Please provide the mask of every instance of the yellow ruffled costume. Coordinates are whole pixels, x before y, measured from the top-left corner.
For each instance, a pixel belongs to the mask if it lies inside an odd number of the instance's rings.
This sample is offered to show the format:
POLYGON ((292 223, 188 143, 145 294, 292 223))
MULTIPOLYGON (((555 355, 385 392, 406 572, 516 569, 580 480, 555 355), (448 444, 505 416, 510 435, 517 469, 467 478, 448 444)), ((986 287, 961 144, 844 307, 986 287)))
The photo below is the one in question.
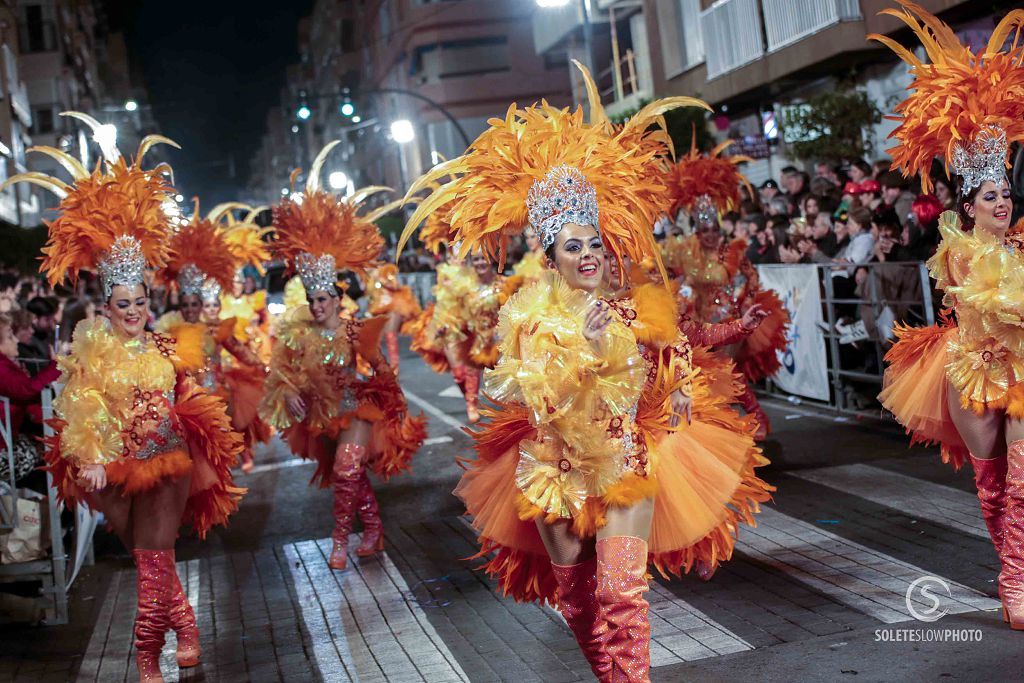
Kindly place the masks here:
POLYGON ((464 298, 465 314, 464 329, 469 339, 467 359, 472 366, 483 368, 492 367, 497 359, 498 349, 495 343, 495 336, 499 311, 512 294, 518 290, 522 283, 522 278, 518 276, 506 277, 499 274, 490 284, 483 284, 477 281, 475 291, 464 298))
POLYGON ((281 431, 293 452, 303 458, 317 461, 318 467, 312 479, 323 487, 330 486, 335 454, 333 443, 354 418, 373 423, 368 465, 379 475, 386 478, 408 469, 411 458, 426 437, 426 419, 409 415, 402 392, 391 370, 379 352, 380 335, 385 320, 381 318, 359 321, 343 319, 337 330, 332 332, 315 326, 307 305, 286 313, 281 319, 260 414, 270 424, 281 431), (307 404, 307 414, 298 422, 287 409, 286 398, 290 395, 299 395, 307 404), (373 370, 373 377, 363 380, 355 373, 358 358, 365 360, 373 370))
POLYGON ((222 401, 199 390, 189 375, 203 366, 202 332, 194 326, 181 329, 177 339, 158 334, 147 334, 143 339, 126 341, 114 333, 105 318, 82 322, 75 330, 71 353, 59 361, 65 387, 55 402, 57 435, 51 439, 48 461, 63 499, 91 501, 76 483, 81 466, 97 464, 106 465, 107 480, 130 494, 150 488, 163 478, 191 474, 191 492, 183 520, 191 523, 202 538, 212 525, 222 524, 235 511, 244 489, 233 487, 230 472, 242 447, 241 437, 231 431, 222 401))
POLYGON ((956 212, 943 212, 938 225, 943 242, 928 263, 930 273, 945 292, 944 304, 957 312, 955 325, 950 319, 929 328, 896 328, 899 340, 886 356, 890 364, 886 372, 885 387, 878 398, 913 435, 915 442, 942 444, 944 459, 960 467, 967 450, 953 426, 946 402, 949 384, 958 392, 962 405, 981 415, 986 409, 1004 409, 1010 417, 1024 420, 1024 260, 1011 238, 1004 242, 981 230, 964 231, 956 212))
POLYGON ((529 250, 513 268, 513 275, 522 278, 524 282, 529 283, 537 281, 547 268, 545 261, 545 256, 541 253, 529 250))
POLYGON ((730 395, 715 396, 724 384, 738 392, 738 380, 717 368, 706 378, 692 363, 691 349, 676 327, 671 295, 652 285, 631 298, 609 302, 618 315, 607 329, 606 343, 598 353, 582 335, 584 315, 596 299, 584 292, 570 289, 556 273, 550 272, 512 297, 499 314, 500 358, 496 367, 487 374, 487 386, 500 410, 485 412, 492 420, 475 435, 477 454, 455 492, 465 503, 480 536, 481 556, 494 552, 485 569, 498 578, 504 592, 518 599, 555 601, 555 580, 534 520, 571 519, 574 533, 591 538, 604 523, 608 505, 627 506, 645 498, 656 498, 650 541, 651 561, 664 573, 680 573, 698 565, 706 575, 731 554, 738 522, 751 520, 759 502, 769 499, 771 488, 754 475, 753 468, 766 463, 752 439, 754 423, 727 408, 730 395), (694 396, 695 420, 672 431, 668 426, 671 393, 679 389, 694 396))

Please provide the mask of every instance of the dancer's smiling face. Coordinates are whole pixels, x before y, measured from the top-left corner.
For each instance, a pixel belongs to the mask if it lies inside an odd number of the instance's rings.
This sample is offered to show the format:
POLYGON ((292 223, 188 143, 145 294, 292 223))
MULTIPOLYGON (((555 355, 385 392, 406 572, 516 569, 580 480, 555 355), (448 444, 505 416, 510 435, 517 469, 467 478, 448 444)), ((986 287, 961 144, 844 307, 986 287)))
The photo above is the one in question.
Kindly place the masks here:
POLYGON ((549 252, 549 257, 555 268, 571 287, 591 292, 595 291, 601 282, 605 261, 605 254, 602 241, 596 229, 591 226, 572 223, 566 223, 559 232, 549 252))
POLYGON ((130 287, 122 285, 114 286, 107 304, 108 316, 113 328, 126 338, 132 339, 141 337, 145 331, 145 326, 148 316, 148 296, 144 285, 138 284, 130 287))
POLYGON ((188 323, 193 324, 199 322, 201 313, 203 309, 203 305, 201 299, 198 295, 185 295, 181 297, 180 307, 180 311, 184 320, 188 323))
POLYGON ((311 314, 315 323, 321 326, 330 327, 339 320, 339 298, 323 290, 318 290, 308 294, 307 300, 311 314))
POLYGON ((998 183, 986 180, 976 192, 972 201, 965 202, 965 209, 968 215, 974 219, 976 227, 999 236, 1003 236, 1009 227, 1013 208, 1012 196, 1008 180, 1004 179, 998 183))
POLYGON ((207 322, 217 322, 220 318, 221 304, 218 298, 209 300, 203 301, 202 308, 203 319, 207 322))

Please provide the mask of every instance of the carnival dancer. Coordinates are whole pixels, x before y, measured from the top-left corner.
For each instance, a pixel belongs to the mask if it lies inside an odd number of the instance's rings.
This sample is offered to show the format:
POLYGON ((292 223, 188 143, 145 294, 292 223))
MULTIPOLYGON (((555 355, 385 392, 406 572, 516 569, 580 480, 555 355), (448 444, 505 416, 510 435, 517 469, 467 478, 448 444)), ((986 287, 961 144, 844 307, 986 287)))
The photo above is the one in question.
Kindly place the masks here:
MULTIPOLYGON (((753 306, 758 306, 758 317, 763 318, 756 328, 745 333, 737 327, 737 337, 717 339, 716 345, 734 344, 728 350, 748 382, 759 382, 782 367, 777 354, 787 346, 786 333, 789 322, 788 312, 774 291, 761 287, 757 270, 746 256, 747 244, 744 239, 725 240, 721 230, 718 213, 738 207, 740 185, 750 186, 736 166, 750 159, 740 156, 724 158, 719 155, 732 143, 727 140, 706 155, 700 154, 695 146, 669 170, 666 179, 671 200, 670 216, 684 210, 693 215, 696 233, 671 243, 667 266, 678 277, 681 318, 685 326, 690 319, 698 324, 736 322, 753 306)), ((758 440, 765 439, 770 429, 770 424, 749 384, 740 401, 745 411, 756 416, 759 424, 758 440)))
POLYGON ((396 376, 399 376, 399 349, 398 334, 403 324, 421 314, 421 307, 409 287, 401 284, 398 279, 398 268, 392 264, 382 264, 369 271, 369 287, 367 293, 369 301, 369 313, 373 316, 382 316, 387 318, 384 335, 389 360, 396 376))
POLYGON ((885 36, 868 36, 892 48, 911 68, 910 94, 896 109, 898 125, 894 132, 893 167, 909 177, 920 173, 924 193, 930 190, 929 170, 934 159, 942 158, 961 180, 955 211, 944 212, 938 221, 942 244, 927 264, 949 307, 940 324, 926 328, 897 327, 898 341, 887 355, 888 367, 880 399, 917 442, 941 444, 943 460, 959 468, 966 458, 972 462, 982 513, 1002 565, 998 583, 1004 617, 1013 629, 1024 630, 1024 330, 1024 265, 1019 238, 1008 234, 1013 197, 1007 176, 1008 143, 1024 140, 1024 51, 1020 35, 1024 10, 1011 11, 996 27, 987 46, 974 55, 946 25, 911 2, 900 2, 901 8, 882 11, 906 23, 924 44, 927 62, 885 36))
POLYGON ((547 268, 543 250, 539 239, 534 230, 527 228, 524 233, 527 251, 513 269, 513 275, 521 277, 524 284, 529 284, 538 280, 547 268))
MULTIPOLYGON (((662 440, 679 426, 695 384, 684 346, 678 349, 674 305, 656 322, 625 325, 632 317, 595 297, 606 260, 628 256, 637 261, 657 252, 651 229, 665 188, 644 179, 643 168, 651 157, 629 141, 673 107, 704 104, 690 98, 673 98, 649 104, 614 135, 588 73, 581 66, 591 97, 592 123, 585 122, 581 108, 572 113, 542 104, 523 109, 512 107, 474 142, 467 153, 432 173, 454 173, 455 178, 424 200, 409 221, 400 247, 431 208, 453 200, 451 215, 463 253, 481 252, 502 266, 510 238, 528 222, 538 233, 552 266, 539 281, 515 293, 498 314, 499 361, 486 378, 488 393, 497 403, 484 427, 475 434, 477 454, 455 492, 465 501, 480 536, 481 555, 495 553, 486 570, 498 577, 503 590, 520 600, 546 600, 558 605, 600 680, 648 681, 650 634, 644 593, 649 552, 657 565, 674 572, 720 551, 718 527, 729 516, 728 503, 740 485, 737 471, 715 464, 707 449, 662 451, 662 440), (681 474, 691 454, 700 485, 681 474)), ((728 431, 720 436, 745 454, 754 446, 749 435, 728 431)), ((430 173, 411 187, 410 194, 432 180, 430 173)))
POLYGON ((395 207, 395 202, 359 216, 365 198, 386 188, 370 188, 343 199, 321 189, 319 174, 327 155, 338 141, 328 144, 314 160, 302 196, 286 198, 273 209, 276 235, 275 252, 301 277, 309 305, 286 312, 280 323, 260 415, 282 432, 293 453, 318 463, 311 482, 334 489, 334 526, 330 568, 347 568, 347 550, 355 513, 362 519, 364 530, 356 555, 370 556, 383 549, 383 530, 377 502, 367 474, 368 468, 384 479, 408 469, 411 458, 426 437, 425 418, 410 416, 401 390, 378 345, 386 318, 359 320, 342 318, 339 308, 338 270, 349 269, 362 275, 378 256, 384 243, 373 221, 395 207), (370 378, 360 378, 355 369, 360 358, 373 369, 370 378))
MULTIPOLYGON (((244 247, 247 240, 239 234, 247 228, 235 223, 229 229, 221 221, 231 209, 230 205, 219 205, 204 218, 197 203, 191 221, 174 232, 170 239, 168 263, 156 275, 168 288, 177 290, 180 310, 167 313, 156 322, 155 331, 177 338, 187 334, 184 327, 193 327, 202 340, 205 364, 192 375, 196 382, 209 392, 225 400, 233 429, 244 437, 244 446, 241 456, 241 468, 246 473, 253 469, 253 449, 256 443, 267 443, 272 435, 270 427, 257 416, 257 406, 262 397, 266 371, 265 365, 246 344, 236 337, 236 321, 232 318, 220 320, 220 300, 223 287, 228 286, 246 254, 251 254, 253 250, 244 247)), ((256 257, 266 254, 264 248, 256 247, 256 257)))
MULTIPOLYGON (((175 192, 164 180, 165 163, 145 172, 140 165, 147 150, 157 143, 174 143, 158 135, 143 139, 134 162, 129 165, 111 143, 98 137, 106 162, 91 173, 76 158, 51 147, 34 148, 56 160, 73 176, 72 185, 35 173, 12 176, 3 186, 22 181, 38 184, 54 192, 61 199, 58 218, 51 223, 41 268, 53 286, 68 278, 73 286, 82 269, 100 273, 107 316, 81 322, 75 330, 70 355, 59 359, 65 389, 54 402, 56 435, 48 440, 46 457, 61 499, 71 504, 81 502, 101 511, 134 558, 137 568, 136 661, 142 681, 163 681, 158 663, 167 630, 177 631, 177 662, 182 667, 197 665, 201 652, 194 614, 182 590, 175 568, 174 547, 180 524, 189 522, 202 539, 213 525, 224 524, 245 491, 233 485, 230 470, 241 447, 241 438, 231 430, 223 402, 200 389, 189 376, 203 366, 204 358, 198 335, 186 334, 176 339, 144 330, 148 312, 147 267, 164 267, 168 254, 169 220, 163 206, 175 192)), ((86 114, 66 112, 97 131, 101 124, 86 114)))

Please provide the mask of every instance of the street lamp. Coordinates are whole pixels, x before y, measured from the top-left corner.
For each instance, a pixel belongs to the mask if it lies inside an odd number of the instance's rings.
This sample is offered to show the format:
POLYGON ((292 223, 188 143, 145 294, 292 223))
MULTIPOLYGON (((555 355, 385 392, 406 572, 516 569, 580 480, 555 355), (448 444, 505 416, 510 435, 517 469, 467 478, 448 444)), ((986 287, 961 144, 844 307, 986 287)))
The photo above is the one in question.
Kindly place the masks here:
POLYGON ((339 190, 347 188, 348 184, 348 179, 346 173, 339 171, 331 172, 328 178, 330 187, 335 190, 339 190))
POLYGON ((412 123, 406 119, 400 119, 391 123, 390 128, 391 135, 395 142, 402 144, 409 143, 415 139, 415 132, 412 123))
POLYGON ((134 112, 138 110, 138 104, 134 99, 129 99, 125 102, 124 109, 128 112, 134 112))
POLYGON ((362 120, 361 116, 357 115, 353 115, 355 116, 352 116, 351 121, 356 124, 360 123, 362 120))
POLYGON ((116 143, 118 132, 117 127, 112 124, 103 124, 96 128, 94 135, 94 139, 100 146, 104 150, 116 148, 116 143))
POLYGON ((175 201, 180 203, 184 201, 184 197, 182 194, 178 194, 176 195, 175 196, 175 201))
POLYGON ((349 117, 353 116, 355 112, 355 107, 350 101, 346 101, 342 103, 340 109, 340 113, 344 116, 349 117))
POLYGON ((313 113, 307 104, 301 104, 296 113, 296 115, 299 119, 304 121, 309 119, 313 113))

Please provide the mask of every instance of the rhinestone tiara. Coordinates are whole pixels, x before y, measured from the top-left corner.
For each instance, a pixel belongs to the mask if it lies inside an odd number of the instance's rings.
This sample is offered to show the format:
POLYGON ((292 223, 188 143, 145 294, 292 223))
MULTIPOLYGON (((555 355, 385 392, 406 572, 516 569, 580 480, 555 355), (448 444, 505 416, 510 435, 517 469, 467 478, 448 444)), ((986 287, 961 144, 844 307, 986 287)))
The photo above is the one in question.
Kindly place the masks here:
POLYGON ((199 294, 203 302, 218 302, 220 299, 222 288, 219 282, 211 278, 207 278, 201 286, 199 294))
POLYGON ((599 230, 599 212, 595 188, 578 169, 563 165, 552 168, 542 180, 535 181, 528 192, 527 201, 529 220, 541 241, 542 246, 545 250, 553 244, 558 233, 566 223, 592 226, 595 230, 599 230))
POLYGON ((207 276, 193 263, 187 263, 182 268, 177 278, 180 296, 201 296, 203 284, 207 276))
POLYGON ((699 224, 706 225, 713 225, 716 221, 718 216, 716 207, 710 195, 706 194, 702 194, 696 199, 695 206, 697 220, 699 224))
POLYGON ((136 285, 145 283, 145 274, 146 262, 141 243, 135 238, 129 235, 120 235, 114 242, 111 248, 101 258, 98 263, 98 267, 104 292, 105 299, 109 300, 114 286, 122 285, 130 288, 136 285))
POLYGON ((309 295, 316 291, 325 291, 332 295, 334 294, 337 281, 337 271, 335 258, 327 253, 317 257, 307 252, 302 252, 295 258, 295 268, 306 291, 309 295))
POLYGON ((954 143, 951 161, 954 172, 962 178, 964 194, 979 187, 986 181, 990 180, 998 184, 1006 178, 1006 161, 1008 153, 1008 146, 1005 131, 997 126, 981 128, 972 141, 965 146, 958 143, 954 143))

